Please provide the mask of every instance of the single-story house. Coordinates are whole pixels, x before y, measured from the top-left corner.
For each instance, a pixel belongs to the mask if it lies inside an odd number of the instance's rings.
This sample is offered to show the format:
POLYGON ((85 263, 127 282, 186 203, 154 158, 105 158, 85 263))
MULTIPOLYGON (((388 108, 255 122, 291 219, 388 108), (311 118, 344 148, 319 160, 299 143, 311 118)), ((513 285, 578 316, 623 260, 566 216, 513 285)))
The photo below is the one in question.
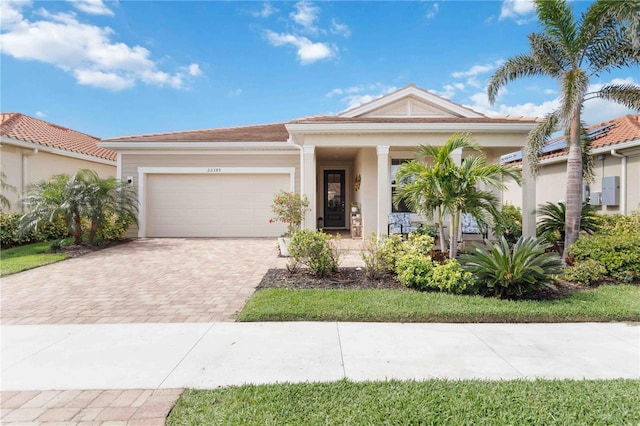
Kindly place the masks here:
MULTIPOLYGON (((470 132, 490 161, 498 162, 501 156, 524 146, 528 133, 537 124, 534 118, 512 117, 491 118, 412 85, 337 115, 303 117, 284 123, 140 135, 103 139, 99 145, 117 151, 117 175, 136 187, 140 205, 137 235, 141 237, 269 237, 281 235, 285 226, 270 223, 272 196, 282 189, 306 195, 311 203, 303 224, 308 229, 320 225, 327 230, 350 229, 349 207, 352 202, 359 204, 363 235, 386 233, 395 183, 393 176, 397 165, 413 157, 415 148, 422 144, 441 145, 455 132, 470 132)), ((524 182, 525 194, 536 187, 528 180, 524 182)), ((535 226, 532 216, 525 219, 529 232, 535 226)), ((460 163, 468 153, 459 151, 454 157, 460 163)))
POLYGON ((96 145, 101 139, 19 113, 0 113, 1 170, 7 175, 5 182, 14 187, 16 191, 2 191, 9 201, 13 211, 21 211, 17 202, 30 183, 46 180, 57 174, 72 174, 83 168, 92 169, 102 177, 116 176, 116 152, 96 145))
MULTIPOLYGON (((628 215, 633 211, 640 210, 640 114, 624 116, 587 127, 587 136, 591 138, 590 154, 594 164, 594 181, 584 183, 583 200, 603 213, 619 213, 628 215)), ((540 162, 539 174, 536 179, 536 204, 542 204, 549 202, 555 203, 565 200, 566 181, 567 143, 563 136, 551 140, 544 148, 540 162)), ((522 207, 522 189, 513 182, 503 194, 503 202, 522 207)), ((506 155, 502 159, 503 163, 519 162, 522 157, 520 150, 506 155)))

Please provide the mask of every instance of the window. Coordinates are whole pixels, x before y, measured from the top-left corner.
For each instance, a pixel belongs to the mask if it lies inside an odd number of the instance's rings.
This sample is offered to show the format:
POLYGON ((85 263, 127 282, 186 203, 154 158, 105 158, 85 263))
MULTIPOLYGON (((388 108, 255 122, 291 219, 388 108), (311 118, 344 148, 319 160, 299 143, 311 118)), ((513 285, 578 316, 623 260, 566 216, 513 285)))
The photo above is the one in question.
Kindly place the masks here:
POLYGON ((393 202, 393 198, 396 194, 397 188, 395 175, 397 171, 399 166, 403 163, 412 161, 408 159, 391 159, 391 193, 392 197, 391 202, 391 208, 392 212, 396 213, 403 212, 412 212, 403 200, 399 203, 397 209, 393 202))

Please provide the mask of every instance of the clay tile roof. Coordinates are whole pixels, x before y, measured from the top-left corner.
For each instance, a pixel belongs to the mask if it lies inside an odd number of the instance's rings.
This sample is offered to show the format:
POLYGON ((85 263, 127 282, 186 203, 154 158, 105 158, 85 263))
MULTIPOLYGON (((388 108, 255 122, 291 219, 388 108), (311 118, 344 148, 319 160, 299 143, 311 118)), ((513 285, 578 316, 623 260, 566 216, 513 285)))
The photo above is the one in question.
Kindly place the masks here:
POLYGON ((285 123, 275 123, 273 124, 268 124, 223 128, 160 133, 139 135, 126 136, 103 139, 104 142, 287 142, 289 135, 285 127, 285 123))
POLYGON ((97 146, 100 139, 86 134, 19 113, 0 113, 0 136, 11 138, 34 143, 45 146, 78 153, 109 160, 116 161, 117 157, 117 152, 97 146))

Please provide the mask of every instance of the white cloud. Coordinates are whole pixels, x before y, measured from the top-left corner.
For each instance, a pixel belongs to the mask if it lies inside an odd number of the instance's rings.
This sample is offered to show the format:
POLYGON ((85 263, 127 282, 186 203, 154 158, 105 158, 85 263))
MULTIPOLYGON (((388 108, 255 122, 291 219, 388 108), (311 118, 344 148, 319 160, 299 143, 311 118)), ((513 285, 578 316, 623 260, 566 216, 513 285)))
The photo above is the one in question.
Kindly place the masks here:
POLYGON ((514 19, 518 25, 522 25, 532 20, 534 16, 531 16, 535 10, 535 5, 533 0, 504 0, 501 9, 499 20, 510 19, 514 19))
POLYGON ((41 118, 41 119, 46 117, 46 113, 39 111, 38 111, 35 113, 36 117, 41 118))
POLYGON ((32 2, 31 1, 11 0, 4 0, 0 2, 0 28, 6 28, 16 24, 23 20, 23 16, 21 12, 21 9, 28 6, 31 6, 32 2))
POLYGON ((318 34, 318 29, 315 23, 318 21, 320 9, 311 2, 306 0, 302 0, 295 4, 296 11, 290 13, 290 17, 307 32, 314 34, 318 34))
POLYGON ((303 64, 308 64, 334 56, 336 52, 336 48, 325 43, 311 41, 307 38, 293 34, 279 34, 269 30, 266 30, 264 34, 266 39, 274 46, 292 45, 297 48, 297 54, 299 61, 303 64))
POLYGON ((353 108, 371 101, 392 92, 399 90, 394 86, 387 86, 378 82, 373 84, 352 86, 347 88, 337 88, 330 91, 325 96, 329 98, 336 96, 342 96, 341 101, 347 105, 347 109, 353 108))
POLYGON ((231 90, 228 92, 228 96, 231 97, 235 97, 240 96, 243 92, 243 90, 239 88, 237 89, 231 90))
POLYGON ((195 77, 201 73, 198 64, 181 67, 179 71, 173 74, 158 70, 157 65, 150 57, 152 52, 141 46, 132 46, 112 40, 115 34, 109 27, 101 27, 80 22, 74 13, 64 13, 52 14, 43 8, 38 11, 41 20, 30 21, 22 16, 19 8, 24 6, 2 1, 3 23, 6 16, 5 11, 9 11, 10 23, 3 26, 0 36, 0 48, 3 53, 24 60, 34 60, 50 64, 74 75, 78 83, 117 91, 132 87, 138 81, 154 85, 181 88, 185 86, 190 77, 195 77))
POLYGON ((427 19, 432 19, 438 14, 439 10, 439 3, 435 2, 433 2, 430 8, 425 15, 427 19))
MULTIPOLYGON (((614 102, 597 98, 585 102, 582 116, 582 120, 586 122, 588 125, 595 124, 605 121, 628 114, 638 114, 639 111, 631 109, 614 102)), ((625 79, 615 78, 608 82, 591 84, 588 89, 588 92, 593 92, 601 89, 606 84, 638 84, 638 81, 631 77, 625 79)))
POLYGON ((344 36, 345 37, 349 37, 351 34, 350 28, 345 24, 343 24, 339 23, 336 19, 332 19, 331 24, 331 33, 344 36))
POLYGON ((67 0, 74 7, 79 10, 88 14, 95 15, 102 15, 113 16, 114 14, 103 2, 102 0, 67 0))
POLYGON ((455 78, 474 77, 479 75, 488 73, 494 70, 504 62, 501 59, 492 63, 472 66, 469 70, 463 71, 454 72, 450 75, 455 78))
POLYGON ((252 12, 251 15, 257 18, 267 18, 277 11, 277 10, 272 4, 268 2, 264 2, 261 10, 256 12, 252 12))
POLYGON ((556 98, 554 100, 542 102, 541 104, 527 103, 512 105, 500 104, 491 106, 487 97, 486 90, 475 94, 469 97, 473 104, 467 106, 475 110, 490 116, 501 115, 507 115, 531 117, 541 117, 556 109, 560 106, 560 100, 556 98))

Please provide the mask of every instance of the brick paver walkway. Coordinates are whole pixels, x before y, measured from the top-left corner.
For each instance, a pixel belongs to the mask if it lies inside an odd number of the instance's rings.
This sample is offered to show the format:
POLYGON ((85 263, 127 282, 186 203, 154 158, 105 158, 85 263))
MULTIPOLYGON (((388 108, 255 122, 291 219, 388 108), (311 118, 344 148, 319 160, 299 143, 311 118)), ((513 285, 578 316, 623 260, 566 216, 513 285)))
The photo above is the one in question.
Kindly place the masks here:
POLYGON ((278 264, 276 239, 143 239, 90 254, 3 278, 1 286, 2 296, 0 317, 3 324, 119 323, 162 322, 213 322, 233 320, 268 268, 278 264))
POLYGON ((14 426, 25 425, 163 425, 170 411, 182 392, 180 389, 145 390, 137 389, 128 390, 106 390, 40 391, 18 392, 4 391, 0 393, 1 405, 1 424, 14 426))

